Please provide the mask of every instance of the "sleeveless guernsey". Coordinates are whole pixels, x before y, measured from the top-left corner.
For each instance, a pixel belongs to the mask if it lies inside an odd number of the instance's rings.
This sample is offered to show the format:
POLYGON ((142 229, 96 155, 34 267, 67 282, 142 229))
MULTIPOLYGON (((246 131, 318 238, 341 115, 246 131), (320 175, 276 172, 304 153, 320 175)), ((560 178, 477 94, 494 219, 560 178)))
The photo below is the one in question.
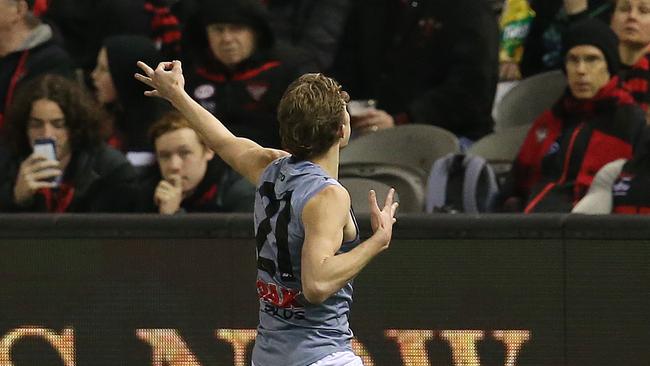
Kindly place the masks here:
MULTIPOLYGON (((352 335, 348 321, 353 291, 351 281, 321 304, 309 304, 302 295, 301 272, 301 255, 304 238, 304 228, 302 222, 302 211, 309 199, 329 185, 340 185, 336 180, 330 177, 316 164, 288 156, 275 161, 267 167, 262 176, 256 196, 254 217, 257 246, 257 279, 256 283, 260 306, 258 333, 253 352, 253 363, 257 366, 303 366, 311 364, 335 352, 351 350, 350 342, 352 335)), ((338 254, 349 251, 359 243, 358 226, 352 214, 357 235, 353 241, 343 242, 338 254)))

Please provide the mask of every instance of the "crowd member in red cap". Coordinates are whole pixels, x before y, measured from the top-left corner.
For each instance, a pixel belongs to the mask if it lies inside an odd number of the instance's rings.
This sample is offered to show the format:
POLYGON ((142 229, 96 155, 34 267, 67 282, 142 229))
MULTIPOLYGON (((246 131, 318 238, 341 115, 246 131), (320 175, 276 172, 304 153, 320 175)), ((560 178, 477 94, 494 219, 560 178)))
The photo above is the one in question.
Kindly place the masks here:
POLYGON ((21 83, 38 75, 46 73, 56 73, 68 76, 74 75, 74 66, 68 54, 58 45, 54 42, 52 30, 50 26, 41 22, 33 13, 34 1, 18 0, 0 0, 0 50, 0 127, 3 122, 3 115, 12 101, 16 89, 21 83))
POLYGON ((629 93, 618 85, 619 81, 616 75, 619 67, 618 38, 606 24, 595 19, 588 19, 577 23, 566 32, 563 41, 564 69, 567 75, 568 87, 564 95, 535 121, 528 134, 513 165, 511 178, 504 189, 505 205, 508 210, 530 212, 570 212, 572 208, 587 192, 597 171, 606 164, 620 158, 630 158, 640 139, 645 123, 643 112, 629 93))

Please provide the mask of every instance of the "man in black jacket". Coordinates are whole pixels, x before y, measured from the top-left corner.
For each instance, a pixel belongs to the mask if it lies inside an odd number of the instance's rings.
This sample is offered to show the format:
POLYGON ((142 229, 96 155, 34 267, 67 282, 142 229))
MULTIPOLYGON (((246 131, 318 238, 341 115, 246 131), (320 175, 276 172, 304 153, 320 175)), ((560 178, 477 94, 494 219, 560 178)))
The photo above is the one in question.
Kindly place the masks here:
POLYGON ((358 0, 355 4, 343 41, 343 47, 335 64, 335 75, 348 90, 353 99, 376 99, 378 109, 352 119, 353 128, 362 133, 406 123, 434 124, 474 141, 492 131, 491 111, 498 75, 498 27, 493 13, 485 0, 431 1, 381 0, 358 0))

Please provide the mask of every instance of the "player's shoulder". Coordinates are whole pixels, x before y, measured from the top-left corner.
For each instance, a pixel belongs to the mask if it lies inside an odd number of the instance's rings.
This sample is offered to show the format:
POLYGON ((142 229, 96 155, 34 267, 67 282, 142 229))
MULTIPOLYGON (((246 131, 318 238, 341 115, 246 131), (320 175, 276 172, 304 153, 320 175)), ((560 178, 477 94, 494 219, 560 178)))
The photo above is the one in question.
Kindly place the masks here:
POLYGON ((335 184, 331 184, 324 187, 307 200, 301 216, 306 224, 311 223, 317 224, 325 220, 333 220, 332 222, 347 219, 346 213, 350 211, 350 196, 346 189, 339 185, 335 184))
POLYGON ((350 206, 350 197, 348 192, 345 188, 338 184, 327 184, 310 198, 307 203, 308 206, 314 206, 323 207, 327 209, 334 209, 339 208, 348 210, 350 206))
MULTIPOLYGON (((286 157, 290 155, 289 153, 285 151, 272 148, 267 148, 257 146, 259 147, 254 147, 249 150, 249 155, 257 155, 262 157, 262 165, 265 167, 282 158, 286 157)), ((247 156, 243 156, 244 159, 248 158, 247 156)))

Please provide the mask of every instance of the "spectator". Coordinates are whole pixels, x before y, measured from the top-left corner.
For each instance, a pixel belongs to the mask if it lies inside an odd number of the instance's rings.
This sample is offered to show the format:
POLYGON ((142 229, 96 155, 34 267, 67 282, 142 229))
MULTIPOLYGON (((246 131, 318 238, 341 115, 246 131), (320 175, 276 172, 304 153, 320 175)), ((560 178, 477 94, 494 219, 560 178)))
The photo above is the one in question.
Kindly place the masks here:
POLYGON ((616 159, 631 157, 645 123, 642 110, 634 101, 630 94, 618 86, 618 39, 607 25, 595 19, 587 19, 570 28, 565 35, 563 52, 568 83, 567 93, 537 119, 529 131, 513 166, 512 175, 504 190, 507 210, 530 212, 569 212, 575 203, 583 197, 590 185, 596 172, 604 165, 616 159))
POLYGON ((163 115, 169 108, 164 102, 143 96, 146 87, 132 78, 137 69, 136 64, 138 60, 146 60, 154 65, 160 62, 161 58, 152 41, 144 36, 130 35, 108 37, 98 55, 96 67, 91 75, 97 92, 97 99, 111 113, 113 124, 105 134, 110 135, 109 144, 125 152, 133 165, 140 166, 153 164, 154 159, 152 147, 147 136, 147 132, 152 123, 163 115))
POLYGON ((648 189, 650 182, 650 135, 647 130, 643 140, 643 145, 631 160, 621 159, 609 163, 599 170, 587 194, 576 205, 572 211, 573 213, 596 214, 650 214, 650 193, 648 189))
POLYGON ((334 66, 334 75, 349 88, 352 99, 376 99, 379 109, 352 118, 353 127, 359 134, 407 123, 435 124, 470 140, 476 140, 492 131, 491 109, 498 77, 498 27, 491 9, 486 1, 468 0, 446 1, 356 0, 345 33, 342 49, 334 66))
POLYGON ((321 70, 326 70, 331 67, 339 45, 339 40, 343 33, 344 27, 352 2, 348 0, 303 0, 297 1, 275 0, 265 0, 271 16, 271 27, 279 40, 303 49, 316 59, 321 70))
POLYGON ((610 0, 530 0, 530 4, 535 14, 524 42, 522 59, 519 65, 512 63, 505 62, 500 65, 500 79, 509 80, 528 77, 543 72, 562 68, 564 60, 562 58, 562 35, 571 24, 587 18, 596 18, 608 23, 613 8, 610 0))
POLYGON ((51 27, 43 23, 33 15, 30 9, 35 1, 17 0, 0 0, 0 60, 0 127, 3 123, 3 116, 12 102, 15 91, 20 84, 38 75, 46 73, 58 73, 68 76, 74 75, 74 67, 67 53, 53 41, 51 27))
POLYGON ((310 64, 297 52, 276 46, 274 38, 264 8, 259 0, 205 0, 199 4, 196 20, 187 22, 194 27, 186 30, 189 56, 191 60, 186 85, 189 94, 205 108, 221 120, 228 121, 228 128, 238 135, 249 138, 265 146, 279 147, 280 143, 276 113, 276 108, 285 89, 292 81, 304 72, 316 68, 310 64))
MULTIPOLYGON (((647 113, 650 100, 650 54, 648 50, 650 43, 650 0, 618 0, 611 21, 611 27, 620 39, 619 50, 622 65, 620 75, 625 87, 629 90, 635 99, 647 113)), ((650 117, 646 113, 646 119, 650 122, 650 117)))
POLYGON ((179 112, 170 112, 152 126, 150 133, 155 147, 159 170, 143 181, 142 207, 144 212, 158 212, 162 214, 174 214, 180 212, 252 212, 254 201, 255 187, 236 173, 209 149, 203 140, 191 127, 188 121, 179 112))
POLYGON ((60 76, 46 75, 22 85, 7 116, 8 135, 12 144, 13 156, 1 170, 3 177, 0 181, 0 210, 5 211, 44 212, 129 212, 134 205, 135 181, 135 172, 123 155, 101 143, 98 136, 99 111, 90 97, 75 83, 60 76), (54 140, 57 160, 50 160, 32 151, 35 140, 45 138, 54 140))
POLYGON ((39 0, 48 4, 47 9, 43 16, 46 21, 53 25, 63 38, 65 47, 75 60, 88 74, 94 67, 97 54, 102 46, 102 41, 109 36, 124 34, 136 34, 145 36, 151 39, 166 58, 178 58, 180 51, 180 26, 178 18, 171 12, 166 0, 96 0, 92 1, 80 0, 39 0))

